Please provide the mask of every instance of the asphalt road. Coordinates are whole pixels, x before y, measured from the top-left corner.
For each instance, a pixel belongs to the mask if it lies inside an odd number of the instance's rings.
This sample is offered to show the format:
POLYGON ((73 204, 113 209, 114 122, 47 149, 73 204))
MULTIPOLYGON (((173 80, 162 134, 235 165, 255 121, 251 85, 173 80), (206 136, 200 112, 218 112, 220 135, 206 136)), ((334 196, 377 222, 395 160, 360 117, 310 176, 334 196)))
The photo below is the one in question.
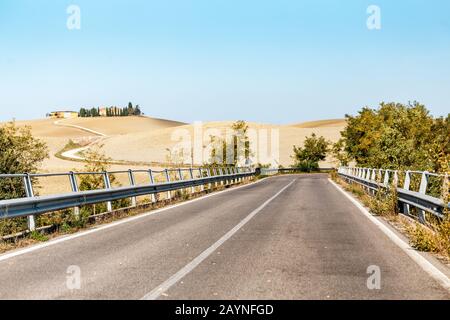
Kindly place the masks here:
POLYGON ((383 233, 328 181, 327 175, 288 175, 266 179, 258 183, 231 190, 100 230, 11 257, 0 256, 0 299, 139 299, 143 298, 176 299, 450 299, 450 293, 444 289, 383 233), (368 266, 379 266, 381 288, 372 290, 367 288, 368 266), (80 270, 80 288, 76 289, 76 279, 67 271, 80 270))

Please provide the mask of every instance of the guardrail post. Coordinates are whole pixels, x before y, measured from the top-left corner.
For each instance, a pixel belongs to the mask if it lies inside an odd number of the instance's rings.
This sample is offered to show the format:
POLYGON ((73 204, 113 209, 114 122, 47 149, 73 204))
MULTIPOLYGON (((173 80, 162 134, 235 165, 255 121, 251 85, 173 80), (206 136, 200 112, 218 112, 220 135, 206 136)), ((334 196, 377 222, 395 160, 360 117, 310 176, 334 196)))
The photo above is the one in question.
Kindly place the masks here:
MULTIPOLYGON (((104 182, 106 190, 107 189, 111 189, 111 185, 109 175, 107 171, 103 172, 104 182)), ((110 212, 112 211, 112 203, 113 202, 109 201, 107 203, 107 211, 110 212)))
MULTIPOLYGON (((170 182, 170 176, 167 168, 165 170, 166 180, 169 184, 170 182)), ((169 190, 167 193, 168 200, 171 200, 171 193, 169 190)))
MULTIPOLYGON (((419 193, 423 194, 425 195, 426 193, 428 181, 428 172, 426 171, 422 173, 422 175, 419 189, 419 193)), ((420 210, 419 208, 419 220, 421 223, 425 223, 426 221, 426 215, 424 210, 420 210)))
POLYGON ((230 168, 226 167, 224 169, 226 177, 225 182, 226 180, 226 185, 227 187, 230 183, 229 176, 228 177, 229 173, 229 169, 230 168))
MULTIPOLYGON (((214 176, 218 176, 218 172, 214 166, 213 168, 213 174, 214 176)), ((214 184, 215 188, 219 187, 218 186, 218 184, 217 180, 214 184)))
MULTIPOLYGON (((411 179, 410 174, 411 174, 409 170, 405 172, 405 177, 403 189, 408 190, 410 190, 410 185, 411 179)), ((403 213, 407 215, 410 215, 410 208, 409 204, 404 203, 403 206, 403 213)))
MULTIPOLYGON (((211 169, 209 168, 207 168, 206 171, 207 176, 210 177, 211 177, 211 169)), ((208 185, 209 190, 212 190, 212 184, 211 181, 208 185)))
POLYGON ((448 195, 449 189, 449 180, 448 173, 445 173, 444 177, 443 178, 442 189, 442 193, 441 197, 444 202, 449 201, 448 197, 450 196, 448 195))
POLYGON ((386 169, 384 177, 384 181, 383 183, 385 187, 388 187, 389 181, 389 171, 387 170, 386 169))
MULTIPOLYGON (((29 174, 27 173, 25 177, 23 179, 24 187, 26 195, 26 197, 34 197, 34 195, 31 178, 29 174)), ((35 217, 34 215, 30 215, 28 216, 27 217, 27 226, 29 231, 35 231, 36 228, 35 223, 35 217)))
MULTIPOLYGON (((149 173, 150 182, 153 186, 154 182, 154 179, 152 169, 149 169, 148 171, 149 173)), ((156 203, 156 197, 155 193, 152 193, 151 195, 151 199, 152 203, 156 203)))
POLYGON ((396 170, 394 171, 393 184, 396 189, 398 186, 398 182, 399 180, 398 175, 398 171, 396 170))
MULTIPOLYGON (((197 169, 199 170, 200 178, 203 178, 203 175, 202 168, 197 169)), ((202 183, 200 186, 200 191, 203 192, 204 190, 204 186, 202 183)))
POLYGON ((367 169, 365 177, 365 179, 370 180, 371 171, 370 167, 369 169, 367 169))
MULTIPOLYGON (((181 168, 178 168, 178 172, 179 180, 182 181, 184 180, 183 177, 181 168)), ((183 191, 183 189, 180 190, 183 191)), ((185 188, 184 190, 186 190, 185 188)))
POLYGON ((222 186, 224 185, 224 181, 222 180, 223 172, 221 167, 218 168, 219 174, 220 178, 221 176, 220 185, 222 186))
POLYGON ((376 181, 376 171, 374 168, 372 171, 371 178, 369 178, 373 181, 376 181))
MULTIPOLYGON (((189 168, 190 178, 192 180, 194 180, 193 171, 193 169, 191 168, 189 168)), ((191 193, 194 194, 195 192, 195 187, 191 187, 191 193)))
MULTIPOLYGON (((79 192, 78 185, 76 179, 75 173, 72 171, 70 171, 69 174, 69 179, 71 187, 72 192, 79 192)), ((73 208, 75 217, 78 218, 80 215, 80 209, 79 207, 75 207, 73 208)))
MULTIPOLYGON (((136 185, 133 172, 130 168, 128 171, 129 180, 130 184, 130 186, 134 186, 136 185)), ((136 207, 137 204, 136 197, 131 197, 131 205, 132 207, 136 207)))

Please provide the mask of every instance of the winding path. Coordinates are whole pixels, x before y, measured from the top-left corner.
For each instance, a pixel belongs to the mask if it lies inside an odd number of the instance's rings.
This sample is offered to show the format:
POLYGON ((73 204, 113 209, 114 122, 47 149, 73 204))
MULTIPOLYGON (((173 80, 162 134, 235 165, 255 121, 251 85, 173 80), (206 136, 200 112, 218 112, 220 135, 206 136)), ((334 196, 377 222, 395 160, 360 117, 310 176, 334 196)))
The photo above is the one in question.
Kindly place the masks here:
POLYGON ((61 154, 62 157, 70 159, 77 161, 83 161, 86 159, 78 154, 88 149, 95 144, 96 144, 108 138, 106 134, 87 128, 77 125, 76 125, 61 123, 62 120, 58 120, 53 123, 53 124, 57 126, 67 127, 74 128, 90 133, 100 137, 100 138, 92 142, 85 146, 78 148, 66 151, 61 154))

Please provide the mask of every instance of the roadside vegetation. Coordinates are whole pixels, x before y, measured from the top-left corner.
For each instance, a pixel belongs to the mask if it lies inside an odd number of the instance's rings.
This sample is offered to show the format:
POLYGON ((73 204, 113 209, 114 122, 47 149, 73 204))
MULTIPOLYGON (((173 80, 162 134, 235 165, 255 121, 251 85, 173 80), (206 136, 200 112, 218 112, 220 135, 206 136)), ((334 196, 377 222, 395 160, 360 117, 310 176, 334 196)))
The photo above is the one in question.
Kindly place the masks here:
MULTIPOLYGON (((341 139, 331 146, 331 153, 340 165, 353 165, 363 167, 390 169, 403 171, 408 170, 426 171, 439 173, 448 176, 450 172, 450 114, 445 117, 434 118, 425 107, 417 102, 406 105, 395 103, 381 103, 378 109, 364 108, 355 116, 346 115, 347 126, 341 133, 341 139)), ((334 174, 332 178, 343 184, 345 188, 355 194, 373 213, 384 217, 394 225, 398 227, 409 237, 411 245, 419 250, 437 253, 448 260, 450 256, 450 221, 449 210, 445 210, 445 219, 438 219, 431 215, 427 215, 427 224, 424 225, 398 214, 399 210, 398 200, 394 186, 378 192, 375 196, 369 195, 362 187, 345 183, 334 174)), ((448 178, 435 178, 429 180, 428 189, 428 194, 439 197, 446 203, 450 202, 448 178)), ((411 189, 417 189, 421 179, 412 179, 411 184, 411 189)), ((416 209, 412 208, 414 215, 416 209)), ((400 180, 399 185, 404 182, 400 180)))
MULTIPOLYGON (((42 141, 33 137, 31 133, 31 127, 18 128, 14 122, 11 122, 0 126, 0 174, 12 174, 35 173, 44 159, 48 158, 48 150, 46 144, 42 141)), ((6 200, 21 197, 25 197, 25 191, 22 178, 0 178, 0 200, 6 200)), ((26 228, 26 218, 16 218, 14 219, 4 219, 0 220, 0 235, 7 233, 12 233, 20 231, 26 228)), ((38 181, 32 181, 37 189, 38 185, 38 181)))
POLYGON ((248 134, 249 125, 244 121, 240 120, 232 123, 232 128, 233 132, 231 138, 231 142, 221 137, 214 136, 210 136, 211 149, 210 152, 210 157, 206 166, 233 166, 231 167, 240 166, 244 166, 248 165, 250 157, 254 154, 251 149, 248 134))
POLYGON ((292 157, 294 160, 294 167, 299 168, 303 172, 311 172, 318 171, 319 167, 319 161, 323 161, 326 157, 331 143, 321 136, 319 137, 313 133, 310 137, 306 137, 304 142, 303 147, 298 147, 294 145, 293 148, 294 155, 292 157))
POLYGON ((346 115, 347 126, 341 133, 342 137, 332 148, 334 156, 344 165, 350 161, 354 162, 357 166, 401 170, 416 170, 443 173, 448 171, 450 160, 450 114, 446 117, 433 118, 425 107, 417 102, 406 105, 395 103, 381 103, 378 109, 364 108, 355 116, 346 115))
MULTIPOLYGON (((211 186, 205 185, 203 190, 198 187, 174 191, 170 200, 164 198, 165 194, 156 194, 153 202, 150 196, 138 198, 136 207, 131 207, 131 199, 127 198, 112 202, 112 211, 108 212, 106 203, 84 206, 78 209, 72 208, 36 216, 36 230, 31 232, 27 228, 27 217, 20 218, 0 219, 0 253, 12 249, 29 245, 29 244, 48 240, 62 234, 72 233, 89 226, 112 221, 162 207, 170 203, 175 203, 198 197, 202 194, 223 189, 227 186, 220 184, 211 184, 211 186)), ((0 145, 3 151, 0 155, 1 173, 36 173, 42 161, 48 157, 48 152, 45 143, 33 137, 29 128, 18 129, 13 122, 0 127, 0 145)), ((101 144, 97 144, 84 152, 85 164, 82 171, 86 173, 98 173, 77 175, 77 184, 80 191, 103 189, 105 185, 103 173, 109 170, 111 161, 103 152, 101 144)), ((25 193, 22 178, 0 179, 0 200, 25 197, 25 193)), ((111 186, 120 187, 119 179, 113 174, 108 174, 111 186)), ((69 150, 79 146, 71 140, 64 149, 69 150)), ((38 194, 38 179, 32 183, 37 196, 38 194)), ((155 177, 155 181, 160 181, 160 177, 155 177)))

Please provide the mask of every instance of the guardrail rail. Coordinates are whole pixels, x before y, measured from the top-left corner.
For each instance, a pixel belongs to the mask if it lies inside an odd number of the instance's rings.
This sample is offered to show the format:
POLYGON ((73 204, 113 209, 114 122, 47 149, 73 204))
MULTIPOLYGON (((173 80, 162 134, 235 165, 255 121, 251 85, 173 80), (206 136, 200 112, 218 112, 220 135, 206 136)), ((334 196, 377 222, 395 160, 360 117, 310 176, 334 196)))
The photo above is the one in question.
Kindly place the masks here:
MULTIPOLYGON (((305 171, 301 168, 295 167, 292 167, 288 168, 260 168, 260 171, 261 175, 272 175, 286 173, 294 173, 303 172, 305 171)), ((317 171, 320 172, 329 172, 335 170, 335 168, 318 168, 317 171)))
POLYGON ((171 191, 191 188, 192 194, 196 186, 203 192, 206 185, 212 188, 212 184, 231 184, 255 175, 255 171, 248 167, 202 167, 200 168, 182 168, 158 170, 138 170, 91 172, 73 172, 44 174, 40 173, 34 174, 0 174, 0 179, 22 179, 23 188, 25 192, 25 197, 4 200, 0 200, 0 219, 4 219, 20 217, 27 217, 27 226, 30 231, 35 230, 35 216, 70 208, 74 208, 75 215, 79 214, 79 207, 99 203, 107 203, 107 211, 112 211, 112 201, 131 198, 132 206, 136 206, 136 196, 152 195, 152 202, 156 202, 155 195, 167 191, 167 199, 171 198, 171 191), (33 180, 44 177, 66 177, 72 192, 52 195, 36 196, 33 187, 33 180), (104 183, 104 189, 80 191, 77 178, 83 175, 102 175, 104 183), (129 186, 114 187, 111 184, 111 175, 128 174, 129 186), (148 175, 148 181, 141 185, 136 185, 135 174, 142 173, 148 175), (161 174, 166 179, 162 182, 155 182, 154 174, 161 174))
POLYGON ((440 219, 444 218, 444 208, 450 208, 450 203, 446 203, 439 197, 429 194, 429 180, 432 178, 441 181, 441 188, 448 185, 448 175, 434 173, 423 171, 407 171, 367 168, 352 167, 340 167, 338 170, 338 175, 348 182, 359 184, 374 194, 381 189, 388 189, 392 187, 396 188, 400 205, 400 213, 418 220, 422 223, 426 223, 426 212, 440 219), (413 188, 412 181, 416 177, 416 188, 413 188), (416 208, 417 215, 413 215, 411 208, 416 208))

